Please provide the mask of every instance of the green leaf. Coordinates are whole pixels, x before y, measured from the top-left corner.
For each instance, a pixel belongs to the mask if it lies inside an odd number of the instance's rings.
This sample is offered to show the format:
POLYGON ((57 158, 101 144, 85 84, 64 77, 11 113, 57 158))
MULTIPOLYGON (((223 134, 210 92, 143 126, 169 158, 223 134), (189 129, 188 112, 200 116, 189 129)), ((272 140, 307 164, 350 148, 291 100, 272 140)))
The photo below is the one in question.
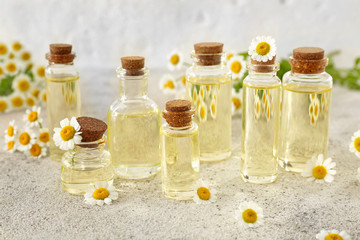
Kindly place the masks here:
POLYGON ((278 72, 277 71, 277 76, 282 80, 284 74, 289 71, 291 70, 291 66, 288 60, 284 59, 283 58, 280 62, 280 68, 278 72))

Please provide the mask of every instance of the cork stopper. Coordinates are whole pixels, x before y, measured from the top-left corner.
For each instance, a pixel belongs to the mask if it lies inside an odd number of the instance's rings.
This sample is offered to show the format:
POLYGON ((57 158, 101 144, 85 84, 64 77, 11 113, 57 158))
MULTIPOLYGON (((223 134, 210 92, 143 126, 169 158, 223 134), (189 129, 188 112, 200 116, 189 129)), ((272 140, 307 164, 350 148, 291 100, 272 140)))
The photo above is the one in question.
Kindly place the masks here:
POLYGON ((124 75, 131 76, 139 76, 144 74, 144 72, 142 69, 144 68, 145 64, 145 58, 140 56, 127 56, 121 58, 122 68, 126 70, 126 74, 124 75))
POLYGON ((104 134, 107 129, 107 127, 106 123, 98 119, 90 117, 78 117, 77 120, 80 125, 80 130, 82 138, 82 142, 92 142, 100 140, 103 136, 104 134))
POLYGON ((190 126, 192 122, 192 118, 195 112, 192 108, 191 106, 191 102, 187 100, 183 100, 177 99, 179 100, 172 100, 167 102, 165 106, 165 110, 163 112, 163 116, 167 123, 172 127, 186 127, 190 126))
POLYGON ((293 50, 293 55, 290 59, 290 63, 292 67, 291 71, 295 73, 312 74, 321 73, 325 71, 325 67, 326 67, 328 63, 328 59, 325 56, 325 52, 322 48, 314 47, 300 47, 293 50))
POLYGON ((276 62, 276 57, 275 55, 272 59, 265 62, 259 61, 257 61, 251 58, 250 62, 253 66, 252 65, 251 70, 262 73, 267 73, 272 72, 277 69, 273 67, 276 62))
POLYGON ((62 64, 69 63, 71 63, 75 57, 75 53, 72 52, 72 45, 70 44, 51 44, 49 45, 50 49, 50 53, 47 53, 45 58, 51 62, 62 64))
POLYGON ((197 54, 198 55, 196 61, 198 65, 207 66, 213 65, 217 65, 221 63, 221 58, 223 50, 223 43, 213 42, 200 42, 202 43, 198 43, 194 44, 194 48, 195 54, 197 54))

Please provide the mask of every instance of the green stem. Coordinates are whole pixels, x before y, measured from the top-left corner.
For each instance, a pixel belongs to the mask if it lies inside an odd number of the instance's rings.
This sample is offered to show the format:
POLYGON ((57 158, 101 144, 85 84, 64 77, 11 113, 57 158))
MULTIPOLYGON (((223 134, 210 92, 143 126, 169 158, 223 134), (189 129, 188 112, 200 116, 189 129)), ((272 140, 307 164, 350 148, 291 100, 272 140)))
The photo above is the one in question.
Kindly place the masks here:
POLYGON ((38 123, 41 130, 42 129, 42 125, 39 121, 38 123))

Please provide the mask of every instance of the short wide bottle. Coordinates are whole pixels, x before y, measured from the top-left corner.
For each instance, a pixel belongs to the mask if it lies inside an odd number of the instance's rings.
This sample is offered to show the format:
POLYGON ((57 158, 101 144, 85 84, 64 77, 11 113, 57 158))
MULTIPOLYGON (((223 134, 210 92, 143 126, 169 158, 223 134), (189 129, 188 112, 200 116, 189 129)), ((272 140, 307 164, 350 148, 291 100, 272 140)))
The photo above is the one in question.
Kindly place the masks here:
POLYGON ((280 98, 281 84, 280 79, 275 75, 280 66, 271 61, 268 65, 263 64, 259 65, 253 62, 248 65, 249 75, 244 79, 243 86, 243 98, 241 152, 241 178, 246 182, 262 184, 274 182, 277 178, 278 166, 277 160, 278 146, 278 135, 280 115, 280 98))
POLYGON ((108 144, 112 159, 112 165, 117 176, 121 178, 130 179, 140 179, 149 177, 157 173, 161 169, 160 152, 160 128, 161 120, 160 111, 156 103, 147 96, 147 89, 149 70, 144 65, 145 58, 141 57, 121 57, 122 67, 117 69, 118 76, 120 79, 120 96, 109 108, 107 120, 109 128, 108 133, 108 144))
POLYGON ((186 100, 174 100, 166 103, 166 108, 163 112, 163 116, 167 122, 161 127, 162 171, 162 187, 164 195, 168 198, 178 200, 189 200, 193 198, 193 186, 200 177, 199 169, 200 167, 199 157, 200 153, 199 149, 198 132, 198 127, 196 123, 192 122, 194 111, 191 107, 191 103, 186 100))

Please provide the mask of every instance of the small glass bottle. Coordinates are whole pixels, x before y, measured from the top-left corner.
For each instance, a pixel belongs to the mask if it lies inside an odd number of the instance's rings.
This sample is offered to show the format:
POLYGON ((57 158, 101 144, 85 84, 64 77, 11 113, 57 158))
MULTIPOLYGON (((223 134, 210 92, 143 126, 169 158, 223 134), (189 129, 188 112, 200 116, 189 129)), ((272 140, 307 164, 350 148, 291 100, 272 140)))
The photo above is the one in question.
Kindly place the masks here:
POLYGON ((163 116, 166 121, 166 123, 162 125, 161 131, 162 137, 161 141, 162 157, 162 187, 164 195, 168 198, 178 200, 189 200, 193 198, 193 186, 199 178, 200 174, 199 170, 200 166, 200 155, 198 137, 198 127, 196 123, 192 122, 192 119, 195 111, 191 106, 190 102, 186 100, 174 100, 166 103, 165 109, 163 112, 163 116))
POLYGON ((241 144, 241 178, 246 182, 261 184, 274 182, 277 178, 278 166, 277 160, 278 148, 278 136, 280 116, 280 105, 281 83, 280 79, 275 75, 279 69, 279 64, 275 62, 275 57, 265 62, 259 62, 252 59, 248 66, 249 75, 243 80, 243 98, 241 144))
MULTIPOLYGON (((81 115, 81 105, 80 92, 79 75, 73 63, 73 59, 75 58, 75 53, 72 52, 72 45, 68 44, 50 44, 50 53, 46 53, 46 59, 50 62, 45 71, 46 85, 47 111, 47 121, 49 129, 53 129, 60 126, 59 124, 61 120, 65 118, 76 117, 81 115)), ((60 161, 65 151, 61 150, 55 146, 53 139, 53 131, 50 131, 50 158, 53 160, 60 161)))
POLYGON ((186 81, 187 97, 195 108, 195 114, 194 121, 198 124, 199 130, 200 152, 200 160, 205 161, 218 161, 227 159, 231 154, 231 139, 232 107, 231 102, 232 84, 231 77, 224 63, 223 43, 199 43, 194 45, 195 50, 192 54, 193 64, 186 72, 186 81))
POLYGON ((297 172, 302 172, 307 163, 312 157, 321 154, 326 158, 328 153, 329 125, 331 100, 333 81, 331 76, 325 72, 325 68, 328 62, 323 49, 312 47, 302 47, 293 50, 293 56, 289 58, 292 69, 283 76, 282 109, 280 133, 279 158, 279 163, 281 167, 288 171, 297 172))
POLYGON ((128 179, 140 179, 149 177, 157 173, 161 169, 160 152, 160 130, 161 120, 160 111, 156 103, 147 96, 147 86, 149 74, 148 68, 144 67, 145 58, 141 57, 121 57, 122 67, 117 69, 118 76, 120 79, 120 96, 109 108, 107 120, 109 128, 108 132, 109 150, 112 156, 112 165, 117 176, 128 179))
POLYGON ((106 138, 104 135, 107 127, 103 121, 94 118, 86 117, 78 117, 77 120, 81 127, 80 131, 81 133, 82 139, 80 144, 76 145, 74 149, 66 152, 65 153, 62 158, 61 175, 62 185, 63 189, 72 194, 84 194, 89 188, 93 184, 98 181, 105 181, 112 185, 114 174, 111 164, 110 153, 104 149, 106 138))

